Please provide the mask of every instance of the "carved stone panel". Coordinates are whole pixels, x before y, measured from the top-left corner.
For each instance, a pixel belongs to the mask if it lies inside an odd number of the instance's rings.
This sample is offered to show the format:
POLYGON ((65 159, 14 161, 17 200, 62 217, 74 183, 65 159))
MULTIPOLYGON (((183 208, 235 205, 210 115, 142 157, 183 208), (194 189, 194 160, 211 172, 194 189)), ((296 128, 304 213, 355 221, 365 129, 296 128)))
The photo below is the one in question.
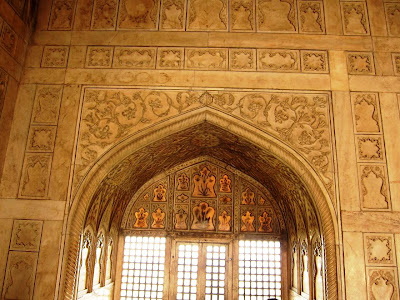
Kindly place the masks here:
POLYGON ((381 133, 381 125, 380 110, 378 96, 373 93, 352 93, 351 98, 352 100, 353 110, 354 128, 356 133, 381 133))
POLYGON ((367 11, 365 2, 353 1, 355 2, 341 2, 342 18, 344 31, 345 35, 369 35, 370 33, 367 11))
POLYGON ((6 93, 6 92, 8 81, 9 76, 8 75, 4 70, 0 68, 0 116, 1 118, 2 111, 4 104, 6 93))
POLYGON ((193 48, 185 49, 186 53, 185 57, 186 59, 185 67, 188 69, 209 70, 226 70, 228 65, 228 53, 227 49, 210 48, 212 49, 200 48, 195 49, 193 48))
POLYGON ((228 10, 227 5, 227 0, 188 0, 188 20, 187 29, 195 31, 203 30, 208 31, 228 31, 228 21, 227 14, 228 10))
POLYGON ((257 31, 272 32, 297 32, 297 25, 296 6, 294 0, 257 0, 257 31))
POLYGON ((5 22, 4 23, 1 30, 0 41, 1 46, 12 56, 15 54, 15 51, 18 37, 17 36, 14 30, 5 22))
POLYGON ((116 47, 114 56, 113 67, 120 68, 125 68, 148 69, 154 69, 156 60, 156 48, 149 48, 127 47, 116 47))
POLYGON ((47 196, 48 189, 52 158, 51 154, 38 154, 28 153, 25 157, 22 173, 20 185, 20 191, 19 193, 20 197, 28 197, 43 198, 47 196))
POLYGON ((385 151, 382 136, 371 135, 367 136, 362 135, 358 135, 356 138, 356 145, 358 156, 358 160, 363 161, 369 161, 384 162, 385 158, 385 151))
POLYGON ((103 47, 91 46, 93 47, 88 47, 86 61, 86 67, 91 68, 110 68, 112 64, 113 53, 114 49, 113 47, 103 47))
POLYGON ((348 70, 349 74, 362 75, 368 75, 375 74, 375 70, 374 63, 373 54, 368 52, 352 52, 347 54, 347 56, 348 70))
POLYGON ((300 56, 298 50, 272 49, 258 49, 257 52, 257 64, 258 70, 272 71, 281 72, 300 72, 300 56))
POLYGON ((400 3, 385 3, 386 19, 388 27, 389 35, 394 36, 400 36, 400 3))
POLYGON ((32 299, 34 286, 37 261, 38 253, 34 252, 28 252, 10 251, 8 257, 6 273, 3 288, 2 299, 19 299, 28 300, 32 299))
POLYGON ((325 51, 308 51, 302 50, 301 53, 302 66, 302 70, 303 72, 314 73, 327 73, 329 72, 328 65, 328 61, 327 52, 325 51))
POLYGON ((157 68, 160 69, 183 69, 184 63, 184 49, 182 48, 158 48, 157 51, 157 68))
POLYGON ((15 220, 14 222, 11 240, 10 246, 10 250, 31 251, 39 251, 42 229, 43 221, 27 220, 15 220))
POLYGON ((62 87, 54 85, 47 85, 45 86, 38 86, 36 92, 35 96, 35 100, 32 115, 32 123, 36 124, 57 125, 59 112, 62 93, 62 87))
POLYGON ((115 28, 116 19, 118 6, 118 0, 95 0, 94 3, 93 13, 92 20, 91 28, 93 29, 110 30, 114 30, 115 28))
POLYGON ((67 63, 69 48, 68 46, 45 46, 43 52, 41 67, 54 68, 65 68, 67 64, 67 63))
POLYGON ((299 1, 298 5, 299 15, 299 31, 302 33, 306 33, 321 34, 325 33, 325 23, 323 5, 323 1, 299 1))
POLYGON ((52 30, 70 30, 72 27, 73 17, 75 9, 75 0, 54 0, 53 2, 51 14, 50 18, 49 29, 52 30))
POLYGON ((231 31, 255 31, 255 0, 230 0, 230 25, 231 31))
POLYGON ((399 300, 399 293, 397 276, 397 272, 396 268, 367 268, 367 280, 368 300, 399 300))
POLYGON ((156 30, 158 26, 159 6, 160 1, 154 0, 137 0, 133 1, 127 0, 121 0, 120 3, 119 13, 118 28, 123 29, 141 29, 156 30))
POLYGON ((229 68, 230 70, 239 71, 255 71, 256 67, 256 50, 254 49, 230 49, 229 52, 229 68))
POLYGON ((160 30, 172 30, 181 31, 185 30, 186 10, 186 0, 162 0, 161 6, 160 21, 160 30))
POLYGON ((395 75, 400 75, 400 53, 393 53, 392 56, 394 71, 395 75))
POLYGON ((55 141, 57 126, 36 126, 32 125, 30 128, 29 134, 28 136, 27 151, 38 152, 52 152, 54 148, 54 141, 55 141))
POLYGON ((359 167, 361 202, 362 210, 388 210, 391 206, 389 192, 389 188, 386 168, 385 165, 371 164, 360 164, 359 167))
POLYGON ((396 265, 396 260, 395 254, 396 252, 394 246, 394 239, 393 235, 389 234, 375 234, 370 233, 364 235, 364 243, 366 259, 366 265, 396 265))
POLYGON ((92 14, 93 10, 94 0, 80 0, 77 2, 77 6, 75 15, 74 26, 74 30, 89 30, 91 26, 92 18, 92 14))

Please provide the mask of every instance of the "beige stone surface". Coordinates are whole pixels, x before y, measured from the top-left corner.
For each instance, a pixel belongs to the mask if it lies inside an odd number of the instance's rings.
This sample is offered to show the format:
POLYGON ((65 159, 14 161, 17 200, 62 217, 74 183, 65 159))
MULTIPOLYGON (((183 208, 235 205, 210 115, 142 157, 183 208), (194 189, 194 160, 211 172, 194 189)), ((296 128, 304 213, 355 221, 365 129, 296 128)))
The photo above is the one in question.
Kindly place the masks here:
POLYGON ((383 232, 392 233, 397 233, 399 230, 400 223, 399 219, 400 215, 398 212, 342 212, 342 225, 344 231, 383 232))
POLYGON ((0 204, 1 211, 0 216, 1 219, 10 218, 32 219, 47 220, 63 220, 64 216, 65 205, 65 201, 39 200, 27 200, 11 198, 1 199, 0 204))
MULTIPOLYGON (((12 219, 4 218, 6 219, 1 218, 0 221, 0 271, 3 275, 5 272, 7 261, 8 252, 12 229, 13 225, 13 221, 12 219)), ((0 277, 0 294, 2 294, 2 292, 4 276, 0 277)))

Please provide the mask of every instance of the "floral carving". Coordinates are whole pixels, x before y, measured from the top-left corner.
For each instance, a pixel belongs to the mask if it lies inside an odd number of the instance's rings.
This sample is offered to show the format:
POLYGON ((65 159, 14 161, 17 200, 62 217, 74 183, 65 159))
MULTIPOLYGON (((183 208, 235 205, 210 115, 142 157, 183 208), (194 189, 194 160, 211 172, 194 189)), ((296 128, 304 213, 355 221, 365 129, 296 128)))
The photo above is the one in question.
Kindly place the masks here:
POLYGON ((158 68, 163 69, 182 69, 183 67, 184 50, 183 49, 175 48, 159 48, 158 50, 157 63, 158 68))
POLYGON ((67 58, 69 50, 70 49, 66 46, 45 46, 44 50, 43 51, 43 56, 41 66, 43 67, 62 68, 66 67, 67 63, 67 58))
POLYGON ((256 54, 255 50, 249 49, 230 49, 229 52, 229 57, 230 63, 229 68, 232 70, 255 70, 256 64, 256 54))
POLYGON ((189 186, 190 180, 188 176, 184 173, 180 174, 182 175, 179 175, 177 180, 178 180, 177 190, 180 191, 187 191, 189 190, 189 186))
POLYGON ((392 53, 393 64, 394 68, 394 71, 396 75, 400 75, 400 53, 394 53, 393 55, 392 53))
POLYGON ((384 155, 383 142, 381 137, 379 136, 357 136, 357 146, 359 157, 360 160, 367 161, 383 161, 384 159, 384 155))
POLYGON ((165 216, 165 212, 164 212, 159 208, 158 207, 156 211, 152 213, 153 221, 151 228, 157 229, 161 229, 165 228, 164 222, 165 216))
POLYGON ((368 296, 369 300, 399 300, 399 294, 397 282, 396 269, 390 268, 368 268, 368 296))
POLYGON ((148 227, 147 220, 149 214, 142 206, 135 214, 136 219, 135 223, 133 227, 138 228, 146 228, 148 227))
POLYGON ((367 132, 373 132, 375 133, 380 132, 381 125, 380 127, 379 107, 379 103, 375 94, 354 94, 352 95, 354 111, 355 126, 356 132, 362 133, 367 132))
POLYGON ((69 30, 72 28, 72 24, 73 16, 75 8, 75 0, 55 0, 53 3, 51 15, 50 20, 49 29, 54 30, 69 30))
POLYGON ((271 228, 272 218, 268 213, 269 212, 264 211, 259 217, 259 221, 260 225, 258 231, 261 232, 266 232, 268 233, 273 231, 272 226, 271 228))
POLYGON ((389 30, 389 34, 393 36, 400 36, 400 4, 398 3, 385 3, 386 17, 388 25, 389 30))
POLYGON ((193 222, 191 228, 191 229, 206 230, 214 230, 214 222, 213 222, 215 211, 213 207, 209 206, 209 204, 205 202, 200 202, 198 205, 194 206, 193 211, 193 222))
POLYGON ((349 53, 347 57, 349 74, 373 74, 375 73, 372 53, 349 53))
POLYGON ((57 125, 61 99, 62 87, 58 86, 38 86, 35 97, 35 101, 32 116, 32 123, 36 124, 57 125))
POLYGON ((218 218, 219 222, 218 229, 220 231, 230 231, 231 227, 230 223, 231 219, 231 216, 228 215, 227 211, 224 210, 218 218))
POLYGON ((188 214, 187 215, 187 211, 182 208, 178 209, 176 214, 175 215, 175 229, 180 230, 186 230, 187 228, 187 222, 186 222, 188 214))
POLYGON ((242 193, 242 199, 241 204, 246 205, 255 205, 255 200, 254 202, 255 194, 255 193, 248 188, 246 188, 242 193))
POLYGON ((224 204, 228 204, 232 202, 232 198, 229 197, 225 195, 224 194, 221 198, 220 196, 219 202, 220 200, 220 203, 224 204))
POLYGON ((310 33, 324 33, 325 29, 323 9, 323 3, 318 1, 309 1, 305 2, 303 1, 299 3, 300 25, 300 31, 310 33))
POLYGON ((117 47, 115 51, 114 63, 114 67, 124 68, 153 69, 155 68, 156 52, 155 48, 146 48, 124 47, 117 47))
POLYGON ((137 1, 122 0, 120 4, 119 14, 119 18, 118 27, 122 29, 156 29, 158 23, 159 5, 159 1, 153 0, 135 0, 137 1))
POLYGON ((231 192, 231 181, 228 176, 228 175, 225 174, 220 180, 220 192, 224 192, 229 193, 231 192))
POLYGON ((177 196, 176 199, 177 201, 175 202, 180 203, 187 203, 189 199, 189 195, 188 197, 186 194, 181 194, 177 196))
POLYGON ((228 57, 226 49, 186 49, 186 68, 193 69, 198 69, 219 70, 225 70, 227 67, 227 57, 228 57))
POLYGON ((88 51, 87 55, 86 66, 89 67, 99 68, 106 67, 111 67, 113 51, 113 47, 88 47, 88 51))
POLYGON ((15 53, 16 46, 18 37, 17 36, 15 32, 8 24, 4 22, 1 32, 0 41, 1 44, 8 53, 13 56, 15 53))
POLYGON ((308 72, 326 72, 328 71, 327 62, 327 53, 324 51, 302 51, 302 63, 303 63, 302 67, 303 71, 308 72))
POLYGON ((353 35, 365 35, 369 34, 369 27, 365 4, 364 2, 341 2, 345 34, 353 35))
POLYGON ((52 156, 48 154, 27 154, 25 159, 20 186, 20 196, 27 197, 38 197, 42 198, 47 196, 48 184, 49 179, 52 156))
POLYGON ((255 27, 254 1, 252 0, 232 0, 231 3, 231 29, 234 31, 254 31, 255 27))
POLYGON ((383 165, 362 165, 358 168, 360 168, 361 180, 360 178, 361 189, 362 207, 365 209, 386 209, 390 208, 389 197, 386 174, 386 170, 383 165))
POLYGON ((207 167, 204 167, 199 173, 199 174, 194 175, 193 180, 194 188, 192 196, 197 197, 216 197, 215 190, 215 188, 216 178, 207 167))
POLYGON ((255 217, 254 216, 250 211, 246 211, 246 213, 245 214, 241 216, 242 223, 241 230, 243 232, 251 232, 255 231, 254 222, 255 217))
POLYGON ((159 184, 155 190, 154 188, 154 196, 153 201, 160 202, 165 202, 166 200, 165 195, 166 197, 167 190, 163 184, 159 184))
POLYGON ((227 30, 227 0, 189 0, 188 7, 188 30, 227 30))
POLYGON ((56 132, 56 126, 31 126, 28 138, 28 142, 27 149, 28 151, 49 152, 53 151, 56 132))
POLYGON ((92 29, 115 29, 115 23, 117 12, 117 8, 118 2, 115 0, 95 0, 93 12, 92 23, 92 29))
POLYGON ((365 237, 365 244, 367 256, 367 264, 374 265, 381 265, 379 264, 388 265, 392 265, 396 263, 395 261, 393 243, 393 239, 392 235, 377 235, 367 234, 365 237))
POLYGON ((293 32, 297 31, 296 17, 295 4, 293 0, 259 0, 257 7, 257 21, 258 31, 271 31, 284 32, 286 31, 293 32))
POLYGON ((182 0, 162 0, 161 16, 160 25, 160 29, 171 30, 184 30, 185 26, 185 19, 186 1, 182 0))
POLYGON ((295 50, 271 50, 263 49, 258 51, 258 66, 259 70, 276 71, 300 71, 299 56, 299 52, 295 50))
POLYGON ((11 250, 34 251, 39 251, 41 237, 42 227, 42 221, 22 220, 15 220, 12 235, 10 248, 11 250))

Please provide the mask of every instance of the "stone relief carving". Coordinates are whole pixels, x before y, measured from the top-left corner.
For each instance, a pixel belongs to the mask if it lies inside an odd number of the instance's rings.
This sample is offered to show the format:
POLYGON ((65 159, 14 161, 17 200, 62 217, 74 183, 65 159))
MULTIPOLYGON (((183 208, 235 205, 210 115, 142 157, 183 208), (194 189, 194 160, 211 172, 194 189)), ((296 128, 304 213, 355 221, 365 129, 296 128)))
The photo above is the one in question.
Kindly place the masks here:
POLYGON ((220 30, 224 31, 228 29, 227 26, 227 0, 188 0, 188 23, 187 30, 208 30, 212 31, 216 30, 220 30))
POLYGON ((366 7, 364 2, 341 2, 342 13, 344 26, 344 33, 348 35, 368 35, 369 31, 368 16, 367 17, 366 7))
POLYGON ((135 214, 136 220, 134 225, 133 226, 133 227, 138 228, 146 228, 148 227, 147 220, 149 214, 142 206, 135 214))
POLYGON ((179 207, 175 215, 175 229, 180 230, 186 230, 187 228, 187 219, 188 215, 187 210, 188 212, 187 207, 179 207))
POLYGON ((34 105, 32 115, 32 123, 36 124, 57 125, 61 99, 62 91, 62 86, 55 86, 47 85, 45 86, 38 86, 36 92, 34 105))
POLYGON ((2 110, 4 105, 6 93, 8 81, 9 76, 8 75, 1 67, 0 69, 0 116, 1 118, 2 110))
POLYGON ((241 218, 242 222, 241 231, 244 232, 251 232, 255 231, 254 222, 254 218, 255 220, 254 214, 248 210, 247 210, 245 214, 242 214, 241 218))
POLYGON ((383 162, 384 160, 385 152, 383 144, 382 137, 380 136, 356 136, 358 156, 359 160, 364 161, 374 161, 383 162))
POLYGON ((256 65, 256 50, 252 49, 229 49, 229 66, 230 70, 244 71, 248 70, 251 71, 255 71, 256 65))
POLYGON ((392 56, 394 71, 395 75, 400 75, 400 53, 393 53, 392 56))
MULTIPOLYGON (((210 91, 131 89, 109 89, 87 88, 84 97, 79 137, 75 176, 75 183, 78 183, 80 179, 99 156, 110 148, 113 144, 126 136, 164 119, 181 114, 190 109, 191 110, 205 106, 214 107, 223 112, 248 122, 287 143, 304 155, 317 171, 326 185, 330 188, 332 184, 332 156, 330 148, 329 109, 329 95, 321 93, 309 94, 303 93, 295 94, 264 92, 210 91)), ((205 144, 208 145, 213 139, 207 139, 205 144)), ((199 137, 194 137, 196 144, 199 137)))
POLYGON ((160 25, 160 30, 184 30, 185 28, 186 4, 186 0, 162 0, 161 12, 160 25))
POLYGON ((201 202, 199 203, 193 207, 193 221, 191 227, 191 229, 202 230, 214 230, 214 219, 215 209, 212 207, 206 202, 201 202))
POLYGON ((259 223, 260 225, 258 229, 259 232, 272 232, 273 230, 271 226, 272 221, 272 217, 267 213, 269 212, 264 211, 259 217, 259 223))
POLYGON ((0 42, 4 49, 12 56, 14 56, 17 42, 18 38, 14 30, 5 22, 4 23, 1 30, 0 42))
POLYGON ((111 67, 112 61, 113 51, 113 47, 88 47, 87 54, 86 63, 86 67, 93 68, 107 68, 111 67))
POLYGON ((81 0, 77 2, 77 6, 76 11, 74 23, 74 30, 88 30, 91 28, 92 18, 92 14, 93 10, 94 0, 81 0))
POLYGON ((157 28, 158 23, 159 5, 159 1, 153 0, 139 0, 135 1, 123 0, 120 3, 119 16, 118 27, 121 29, 148 29, 153 30, 157 28))
POLYGON ((352 94, 352 98, 354 113, 353 112, 355 123, 355 131, 358 133, 379 133, 381 130, 380 116, 379 103, 376 94, 360 94, 352 94))
POLYGON ((300 32, 307 33, 325 33, 325 27, 323 7, 323 3, 319 1, 303 1, 299 2, 299 8, 300 32))
POLYGON ((251 188, 246 188, 242 193, 242 199, 241 204, 246 205, 255 205, 255 200, 254 202, 255 194, 254 192, 249 189, 251 188))
POLYGON ((187 191, 189 190, 189 186, 190 180, 188 176, 184 173, 182 173, 182 174, 178 176, 177 181, 178 181, 177 190, 180 191, 187 191))
POLYGON ((51 14, 50 18, 49 29, 52 30, 70 30, 72 27, 73 16, 75 8, 75 0, 55 0, 53 2, 51 14))
POLYGON ((165 228, 164 222, 165 216, 165 212, 163 212, 160 208, 156 208, 158 209, 152 213, 153 221, 151 228, 156 229, 161 229, 165 228))
POLYGON ((372 53, 358 52, 360 53, 350 53, 347 55, 348 67, 349 74, 375 74, 375 70, 374 66, 373 57, 372 53))
POLYGON ((119 68, 124 68, 153 69, 155 68, 156 54, 156 48, 147 48, 125 47, 116 47, 115 51, 114 60, 113 66, 119 68))
POLYGON ((184 49, 182 48, 158 48, 157 57, 157 67, 161 69, 182 69, 184 64, 184 49))
POLYGON ((367 209, 390 209, 390 204, 389 193, 388 188, 386 170, 383 165, 359 165, 360 174, 361 194, 362 204, 362 208, 367 209))
POLYGON ((290 71, 294 72, 296 71, 300 71, 299 55, 299 51, 295 50, 285 50, 260 49, 258 52, 258 69, 268 71, 280 71, 278 72, 286 71, 290 71))
POLYGON ((258 0, 257 11, 257 25, 258 31, 293 32, 297 31, 295 2, 292 0, 258 0))
POLYGON ((56 135, 56 130, 57 130, 56 126, 31 126, 30 131, 28 137, 27 151, 38 152, 52 152, 54 148, 54 143, 56 135))
POLYGON ((218 230, 221 231, 230 231, 231 229, 230 220, 231 222, 231 216, 229 215, 228 214, 226 210, 223 210, 220 216, 218 217, 219 221, 218 230))
POLYGON ((368 278, 368 300, 399 300, 399 290, 398 290, 396 269, 390 268, 367 268, 368 278))
POLYGON ((366 261, 367 265, 395 265, 396 263, 395 257, 394 242, 393 236, 389 234, 365 234, 366 261))
POLYGON ((219 70, 227 70, 227 61, 228 53, 227 49, 219 49, 213 48, 215 49, 186 49, 186 68, 191 69, 198 69, 219 70))
POLYGON ((54 68, 65 68, 67 64, 67 63, 69 48, 68 46, 45 46, 43 52, 43 56, 42 60, 41 67, 54 68))
POLYGON ((166 200, 165 196, 166 196, 167 191, 166 187, 162 184, 159 184, 154 190, 154 194, 153 201, 160 202, 165 202, 166 200))
POLYGON ((254 0, 232 0, 230 3, 230 15, 231 27, 230 25, 232 31, 254 31, 255 27, 255 14, 254 10, 255 6, 254 0))
POLYGON ((390 35, 395 36, 400 36, 400 4, 398 3, 385 3, 386 18, 390 35))
POLYGON ((210 198, 216 197, 215 190, 215 188, 216 178, 207 167, 205 167, 199 172, 200 173, 193 176, 193 181, 194 187, 192 195, 194 197, 212 197, 210 198))
POLYGON ((228 175, 225 174, 220 180, 220 192, 230 193, 231 191, 231 179, 229 179, 228 175))
POLYGON ((2 299, 32 299, 35 279, 37 260, 38 253, 34 252, 28 252, 10 251, 8 257, 6 273, 3 288, 2 299))
POLYGON ((111 29, 111 30, 115 28, 116 17, 117 13, 118 3, 116 0, 95 0, 94 3, 92 22, 91 28, 94 29, 111 29))
POLYGON ((7 0, 7 1, 13 8, 20 17, 22 17, 24 12, 25 0, 7 0))
POLYGON ((10 250, 33 251, 39 251, 40 243, 41 239, 42 227, 43 221, 23 220, 14 220, 14 222, 11 240, 10 246, 10 250))
POLYGON ((302 71, 307 72, 323 73, 327 73, 328 71, 328 63, 327 52, 323 51, 301 51, 302 63, 302 71))
POLYGON ((25 157, 21 179, 20 186, 20 193, 19 193, 21 197, 38 197, 42 198, 47 196, 48 186, 49 179, 51 166, 52 156, 49 154, 31 154, 27 153, 25 157))

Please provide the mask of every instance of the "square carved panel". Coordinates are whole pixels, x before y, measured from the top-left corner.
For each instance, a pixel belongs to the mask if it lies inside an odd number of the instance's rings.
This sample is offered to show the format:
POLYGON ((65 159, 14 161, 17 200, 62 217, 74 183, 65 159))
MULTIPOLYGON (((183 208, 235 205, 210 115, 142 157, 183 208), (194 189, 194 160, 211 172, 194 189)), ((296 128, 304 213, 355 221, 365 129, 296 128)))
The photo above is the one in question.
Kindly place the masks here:
POLYGON ((52 68, 65 68, 67 64, 69 50, 69 46, 45 46, 43 51, 43 55, 41 65, 41 67, 52 68))
POLYGON ((29 134, 28 136, 27 151, 38 152, 52 152, 54 148, 54 142, 56 137, 56 133, 57 127, 55 126, 38 126, 32 125, 30 128, 29 134))
POLYGON ((12 235, 11 239, 10 250, 31 251, 39 251, 42 229, 43 221, 27 220, 14 220, 12 235))
POLYGON ((326 51, 318 51, 302 50, 301 52, 302 70, 303 72, 312 73, 327 73, 329 72, 328 63, 328 56, 326 51))
POLYGON ((373 54, 369 52, 352 52, 347 54, 347 58, 348 72, 349 74, 358 75, 373 75, 375 74, 375 70, 373 54))
POLYGON ((367 282, 368 300, 399 300, 399 294, 397 274, 397 268, 385 268, 371 267, 367 269, 367 282))
POLYGON ((358 160, 366 162, 366 161, 377 162, 385 162, 385 152, 383 140, 382 136, 378 135, 356 135, 356 145, 358 156, 358 160))
POLYGON ((112 61, 114 49, 113 47, 100 47, 96 46, 94 47, 88 47, 86 59, 86 67, 91 68, 110 68, 112 64, 112 61))
POLYGON ((230 70, 239 71, 255 71, 256 69, 256 50, 254 49, 229 49, 229 68, 230 70))
POLYGON ((365 255, 366 265, 371 266, 378 265, 396 266, 396 260, 394 240, 394 236, 391 234, 369 233, 364 234, 364 239, 365 255))

